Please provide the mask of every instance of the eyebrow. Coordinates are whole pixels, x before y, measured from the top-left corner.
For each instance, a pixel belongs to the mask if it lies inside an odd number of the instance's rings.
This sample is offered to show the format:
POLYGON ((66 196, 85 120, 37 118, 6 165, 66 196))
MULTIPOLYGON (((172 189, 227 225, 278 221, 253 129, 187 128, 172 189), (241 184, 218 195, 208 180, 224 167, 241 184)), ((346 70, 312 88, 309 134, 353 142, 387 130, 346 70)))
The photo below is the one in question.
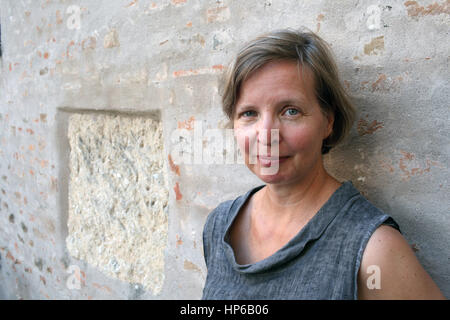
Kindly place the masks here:
MULTIPOLYGON (((306 101, 305 99, 301 97, 296 97, 298 98, 293 98, 285 99, 281 100, 276 103, 278 106, 281 105, 288 105, 290 104, 297 105, 300 107, 302 107, 306 105, 306 101)), ((253 104, 249 103, 248 104, 244 103, 245 104, 240 104, 236 106, 236 111, 246 110, 249 109, 255 108, 257 107, 253 104)))

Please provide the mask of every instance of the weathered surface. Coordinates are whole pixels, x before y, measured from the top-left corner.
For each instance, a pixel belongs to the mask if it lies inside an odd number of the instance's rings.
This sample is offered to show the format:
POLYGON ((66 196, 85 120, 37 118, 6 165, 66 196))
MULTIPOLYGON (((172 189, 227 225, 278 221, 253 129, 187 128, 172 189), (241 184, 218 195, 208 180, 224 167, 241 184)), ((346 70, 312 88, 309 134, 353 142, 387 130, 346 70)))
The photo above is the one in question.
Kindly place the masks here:
POLYGON ((220 202, 235 197, 260 183, 242 164, 177 163, 172 132, 183 128, 193 137, 196 123, 202 123, 203 135, 200 146, 219 145, 203 136, 208 129, 224 128, 226 120, 221 110, 217 81, 240 44, 264 31, 279 28, 305 26, 316 32, 332 45, 344 83, 358 107, 358 115, 348 140, 326 157, 326 166, 340 179, 351 180, 369 199, 396 219, 421 262, 446 295, 450 298, 450 275, 448 265, 450 257, 449 186, 449 51, 448 32, 450 17, 448 0, 394 1, 390 2, 265 0, 235 1, 166 0, 154 1, 3 1, 0 16, 2 49, 0 85, 0 298, 23 299, 183 299, 199 298, 206 274, 203 258, 201 232, 206 216, 220 202), (163 185, 153 184, 152 171, 168 173, 163 185), (144 182, 161 193, 157 207, 151 205, 152 193, 144 182), (157 144, 150 143, 157 126, 163 132, 157 144), (144 141, 145 151, 132 141, 144 141), (159 112, 158 118, 148 116, 152 111, 159 112), (153 160, 158 163, 158 169, 150 167, 153 160))
POLYGON ((167 243, 168 223, 167 215, 168 201, 167 173, 164 167, 164 154, 161 124, 151 119, 86 114, 80 115, 76 114, 70 117, 68 135, 70 143, 70 167, 68 237, 66 241, 70 254, 78 259, 84 260, 107 274, 132 283, 139 283, 156 294, 161 290, 164 279, 164 252, 167 243))

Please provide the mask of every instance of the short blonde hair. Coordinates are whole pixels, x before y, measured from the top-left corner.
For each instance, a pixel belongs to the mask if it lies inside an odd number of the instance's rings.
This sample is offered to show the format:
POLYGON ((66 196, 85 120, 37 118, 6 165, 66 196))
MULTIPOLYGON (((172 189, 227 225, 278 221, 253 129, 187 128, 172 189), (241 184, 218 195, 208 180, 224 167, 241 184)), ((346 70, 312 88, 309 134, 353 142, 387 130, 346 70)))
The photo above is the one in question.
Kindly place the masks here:
POLYGON ((238 99, 241 85, 256 70, 271 61, 284 60, 297 61, 301 66, 305 66, 311 70, 315 81, 315 93, 321 108, 325 114, 333 113, 334 121, 332 133, 323 142, 322 151, 323 155, 339 143, 349 132, 355 118, 355 109, 339 78, 338 71, 329 45, 317 35, 310 31, 297 31, 289 29, 284 29, 271 32, 260 36, 244 45, 228 68, 222 83, 222 102, 223 110, 232 124, 235 113, 235 106, 238 99))

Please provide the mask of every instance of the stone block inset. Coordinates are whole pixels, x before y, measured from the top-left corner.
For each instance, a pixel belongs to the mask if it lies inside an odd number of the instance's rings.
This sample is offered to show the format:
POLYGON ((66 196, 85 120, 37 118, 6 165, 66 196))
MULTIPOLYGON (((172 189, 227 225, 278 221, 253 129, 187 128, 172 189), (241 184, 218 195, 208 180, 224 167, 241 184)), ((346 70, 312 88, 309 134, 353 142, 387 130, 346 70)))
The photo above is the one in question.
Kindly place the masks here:
POLYGON ((91 114, 75 114, 70 117, 69 122, 68 136, 70 144, 70 169, 68 235, 66 242, 70 254, 76 258, 84 260, 110 276, 132 283, 139 283, 155 294, 160 293, 164 280, 164 252, 167 244, 168 224, 168 196, 167 173, 164 161, 162 123, 151 118, 95 113, 91 114))

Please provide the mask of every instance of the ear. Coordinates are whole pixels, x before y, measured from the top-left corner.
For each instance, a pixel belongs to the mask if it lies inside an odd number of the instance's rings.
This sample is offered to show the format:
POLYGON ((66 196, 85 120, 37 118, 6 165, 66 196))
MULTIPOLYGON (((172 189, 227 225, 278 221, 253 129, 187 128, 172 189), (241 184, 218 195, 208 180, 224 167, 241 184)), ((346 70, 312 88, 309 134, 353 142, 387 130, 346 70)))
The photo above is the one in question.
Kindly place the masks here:
POLYGON ((326 124, 326 128, 325 130, 323 139, 325 139, 329 137, 332 133, 333 132, 334 120, 334 113, 330 111, 326 113, 325 118, 327 123, 326 124))

